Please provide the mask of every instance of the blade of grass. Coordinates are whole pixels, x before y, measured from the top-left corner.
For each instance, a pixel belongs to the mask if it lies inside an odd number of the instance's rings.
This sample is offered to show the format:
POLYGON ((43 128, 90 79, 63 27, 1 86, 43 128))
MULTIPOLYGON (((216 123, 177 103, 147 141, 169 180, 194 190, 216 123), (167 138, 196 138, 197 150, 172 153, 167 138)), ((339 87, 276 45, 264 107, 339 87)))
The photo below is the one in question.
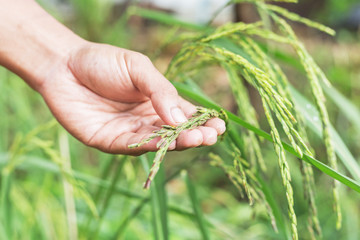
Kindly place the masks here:
MULTIPOLYGON (((339 91, 333 87, 326 86, 323 82, 321 85, 329 100, 330 99, 337 105, 339 109, 351 122, 360 134, 360 110, 339 91)), ((306 73, 303 67, 294 56, 278 49, 276 49, 271 52, 274 58, 280 61, 285 64, 289 65, 301 73, 306 73)), ((268 47, 262 43, 258 43, 264 50, 268 51, 268 47)))
POLYGON ((322 84, 322 87, 328 98, 332 100, 338 107, 341 112, 346 116, 348 120, 350 120, 353 125, 357 130, 358 133, 360 133, 360 112, 358 108, 351 102, 341 93, 339 91, 332 87, 327 86, 324 84, 322 84))
MULTIPOLYGON (((285 150, 293 155, 298 158, 307 162, 311 164, 317 168, 324 173, 335 179, 356 191, 360 193, 360 184, 352 179, 351 179, 326 165, 319 161, 305 154, 301 157, 291 146, 286 143, 282 142, 282 144, 285 150)), ((180 94, 191 99, 208 108, 212 108, 220 111, 221 107, 198 94, 188 89, 184 83, 179 83, 175 82, 177 83, 173 83, 176 88, 180 94)), ((272 139, 270 135, 264 131, 255 127, 241 119, 229 111, 225 110, 230 120, 244 127, 267 140, 272 142, 272 139)))
POLYGON ((128 15, 130 16, 132 15, 136 15, 146 19, 148 19, 159 22, 160 23, 172 26, 172 27, 176 26, 191 30, 205 30, 209 27, 200 25, 182 21, 169 14, 153 10, 143 8, 135 7, 130 7, 128 11, 128 15))
POLYGON ((200 204, 194 184, 189 177, 186 171, 185 170, 182 174, 185 179, 186 184, 194 213, 195 213, 195 217, 199 227, 201 233, 202 239, 206 240, 210 239, 210 237, 209 232, 204 220, 203 213, 201 209, 200 204))
MULTIPOLYGON (((261 175, 262 174, 256 173, 257 179, 258 179, 266 199, 270 207, 276 222, 276 226, 280 233, 283 237, 283 239, 289 239, 290 234, 289 236, 290 231, 285 223, 283 215, 280 209, 281 209, 277 203, 274 198, 273 193, 268 185, 261 175)), ((233 143, 241 150, 243 147, 241 140, 236 132, 236 130, 230 125, 229 124, 227 131, 233 143)))
POLYGON ((192 167, 195 162, 201 160, 203 157, 208 155, 208 153, 210 153, 213 148, 214 147, 208 146, 210 147, 205 148, 193 158, 189 161, 182 165, 178 168, 172 173, 167 177, 165 183, 170 181, 179 175, 183 169, 187 169, 192 167))
MULTIPOLYGON (((53 173, 60 174, 59 167, 55 164, 47 160, 36 157, 28 156, 23 156, 27 160, 20 165, 16 169, 27 170, 36 168, 41 169, 49 173, 53 173)), ((117 186, 114 190, 117 193, 129 198, 136 200, 141 200, 140 204, 135 208, 133 210, 129 216, 123 218, 124 220, 122 226, 126 228, 127 224, 129 224, 131 220, 130 216, 136 217, 140 213, 143 206, 139 206, 146 203, 150 200, 146 195, 142 195, 117 186)), ((105 180, 86 174, 73 170, 72 169, 72 173, 76 179, 80 180, 89 185, 95 185, 100 187, 103 189, 109 189, 112 182, 105 180)), ((0 154, 0 168, 6 164, 8 159, 8 154, 0 154)), ((195 156, 194 159, 190 161, 181 168, 182 169, 191 167, 194 162, 200 158, 195 156)), ((166 183, 167 182, 173 179, 180 174, 180 170, 174 172, 170 177, 166 179, 166 183)), ((186 218, 190 214, 195 215, 192 213, 187 213, 183 213, 186 218)), ((169 209, 174 209, 177 207, 169 205, 169 209)), ((202 151, 200 155, 204 155, 202 151)), ((182 214, 182 211, 177 213, 182 214)))
MULTIPOLYGON (((299 109, 303 114, 304 118, 306 119, 306 123, 310 129, 314 131, 319 137, 322 137, 322 131, 321 125, 319 121, 319 114, 315 107, 303 96, 294 88, 290 86, 290 90, 299 109)), ((332 126, 330 130, 332 136, 332 140, 335 147, 335 150, 337 154, 342 161, 347 170, 348 170, 355 180, 360 181, 360 167, 353 156, 344 143, 339 135, 332 126)))
POLYGON ((5 230, 4 233, 11 238, 12 235, 11 226, 12 221, 10 213, 12 206, 10 199, 10 191, 11 177, 11 173, 5 168, 3 168, 1 172, 1 199, 0 197, 1 203, 1 207, 0 205, 1 213, 1 221, 5 230))
MULTIPOLYGON (((347 117, 356 128, 359 133, 360 131, 360 112, 356 106, 352 103, 336 89, 332 87, 322 83, 321 86, 329 98, 338 106, 340 111, 347 117)), ((334 141, 334 146, 335 150, 347 169, 357 181, 360 181, 360 167, 355 159, 349 150, 344 143, 339 135, 333 127, 331 127, 332 140, 334 141)), ((290 89, 298 98, 298 104, 302 106, 303 113, 307 114, 307 120, 306 123, 311 130, 315 132, 318 136, 322 137, 322 132, 320 126, 316 124, 310 116, 319 117, 316 109, 312 107, 311 103, 307 100, 294 88, 290 86, 292 88, 290 89), (310 115, 306 113, 311 111, 310 115), (309 110, 307 106, 309 106, 309 110)), ((297 61, 294 57, 286 53, 281 51, 277 51, 277 54, 274 55, 275 58, 293 67, 299 72, 304 73, 305 71, 303 67, 297 61)), ((266 46, 261 46, 264 47, 266 50, 266 46)))
POLYGON ((302 65, 297 59, 297 58, 290 54, 285 52, 280 49, 275 48, 275 49, 272 48, 263 43, 259 42, 256 42, 261 48, 264 52, 269 52, 274 59, 278 60, 287 65, 291 66, 295 69, 303 73, 305 73, 304 67, 302 65))
MULTIPOLYGON (((269 187, 266 183, 261 175, 262 174, 256 173, 257 179, 258 179, 266 199, 270 206, 270 207, 275 219, 277 228, 280 232, 284 239, 288 239, 290 235, 288 234, 290 233, 288 228, 286 224, 285 223, 283 215, 280 210, 281 209, 280 207, 274 199, 272 192, 269 187)), ((236 132, 234 128, 228 128, 228 130, 227 131, 232 141, 238 148, 242 147, 241 140, 236 132)), ((230 124, 229 127, 231 127, 230 124)))
POLYGON ((273 193, 269 186, 260 175, 261 174, 257 174, 258 179, 266 199, 266 200, 270 206, 274 215, 278 229, 280 233, 283 237, 283 239, 290 239, 290 232, 284 220, 284 217, 280 209, 281 209, 275 200, 273 193))
POLYGON ((122 237, 129 223, 141 212, 143 208, 149 200, 151 198, 145 198, 134 208, 128 216, 129 217, 124 218, 124 219, 120 224, 117 230, 114 235, 111 239, 115 240, 122 239, 123 239, 122 237))
MULTIPOLYGON (((168 217, 167 215, 168 211, 167 196, 165 186, 165 174, 164 169, 162 164, 154 181, 154 185, 151 190, 151 202, 153 215, 158 217, 153 217, 154 221, 158 219, 161 225, 158 225, 162 234, 161 238, 157 237, 155 239, 162 239, 166 240, 169 239, 168 224, 168 217)), ((151 152, 146 155, 148 162, 155 158, 155 153, 151 152)), ((149 165, 146 165, 145 171, 149 173, 149 165)))
MULTIPOLYGON (((160 215, 162 235, 164 240, 168 240, 169 238, 168 223, 168 208, 167 195, 165 185, 166 187, 165 178, 165 171, 163 165, 161 165, 159 171, 157 175, 157 179, 155 181, 155 185, 156 191, 158 196, 157 197, 158 203, 157 201, 158 206, 157 206, 160 215)), ((150 153, 152 154, 149 154, 150 159, 154 159, 155 155, 155 153, 150 153)))
MULTIPOLYGON (((29 156, 23 156, 27 160, 17 167, 17 169, 26 170, 33 168, 38 168, 46 171, 52 173, 60 174, 60 170, 57 165, 45 159, 29 156)), ((96 185, 102 188, 108 189, 111 185, 111 182, 106 180, 100 179, 96 177, 73 170, 72 169, 72 174, 76 179, 80 180, 89 185, 96 185)), ((117 186, 115 190, 118 193, 129 198, 139 199, 143 199, 144 197, 143 195, 130 191, 121 187, 117 186)), ((8 159, 8 154, 0 154, 0 167, 6 164, 8 159)))
MULTIPOLYGON (((141 212, 143 208, 150 200, 151 196, 149 197, 143 198, 141 202, 135 207, 127 217, 122 220, 117 230, 112 239, 120 239, 123 235, 126 228, 131 221, 133 219, 141 212)), ((183 169, 186 169, 191 167, 193 162, 197 161, 198 160, 202 158, 198 157, 203 155, 203 150, 199 155, 195 156, 192 160, 185 164, 184 167, 180 168, 177 170, 170 176, 165 180, 165 184, 166 183, 173 179, 178 175, 180 174, 183 169)))
POLYGON ((2 221, 0 221, 0 239, 8 240, 9 238, 7 236, 5 231, 6 231, 3 225, 2 221))
POLYGON ((95 227, 95 231, 88 231, 90 232, 88 233, 93 232, 93 235, 90 237, 96 239, 98 236, 103 220, 105 214, 110 205, 111 198, 113 197, 116 186, 116 185, 121 174, 120 174, 127 159, 127 156, 121 156, 121 158, 118 162, 112 179, 111 181, 111 185, 106 194, 100 211, 99 212, 99 218, 97 226, 95 227))
MULTIPOLYGON (((154 236, 153 236, 155 240, 160 239, 159 236, 159 226, 159 218, 157 215, 157 204, 156 206, 157 198, 157 190, 155 185, 151 185, 150 188, 150 204, 152 219, 152 224, 153 232, 154 236)), ((143 155, 139 157, 142 163, 145 172, 149 172, 150 170, 149 164, 148 162, 149 160, 143 155)), ((157 177, 155 180, 156 181, 157 177)))
POLYGON ((360 239, 360 229, 358 228, 354 228, 354 226, 359 226, 360 224, 359 217, 359 213, 355 213, 353 209, 358 209, 358 203, 352 199, 350 194, 350 196, 346 198, 343 198, 344 204, 343 206, 347 206, 345 209, 346 214, 345 215, 346 219, 345 220, 345 227, 347 234, 347 239, 350 240, 356 240, 360 239))
MULTIPOLYGON (((66 178, 62 179, 63 184, 65 204, 67 220, 68 230, 68 236, 69 240, 73 240, 78 239, 78 235, 77 220, 75 203, 73 186, 71 184, 66 178)), ((65 171, 71 171, 71 163, 69 145, 68 138, 65 132, 62 128, 59 132, 59 147, 61 156, 64 160, 64 164, 63 166, 65 171)))
MULTIPOLYGON (((227 237, 228 238, 221 238, 224 239, 236 239, 236 234, 235 234, 227 229, 219 229, 219 221, 221 221, 221 219, 211 218, 204 219, 204 220, 208 227, 213 228, 211 229, 217 230, 223 235, 227 237)), ((183 217, 187 218, 192 221, 192 220, 196 218, 195 214, 191 211, 178 206, 178 205, 169 206, 169 211, 173 213, 178 214, 183 217)))
MULTIPOLYGON (((103 180, 107 178, 109 175, 114 163, 115 163, 115 159, 114 158, 106 161, 99 180, 103 180)), ((93 199, 94 203, 98 206, 100 205, 99 201, 102 194, 104 190, 103 186, 97 184, 98 186, 98 187, 95 194, 92 196, 94 196, 93 199)), ((84 229, 89 229, 90 227, 90 225, 93 219, 93 213, 92 215, 91 211, 88 211, 86 224, 84 229)), ((111 184, 110 181, 108 186, 112 185, 111 184)), ((75 178, 76 177, 76 173, 74 173, 75 178)))

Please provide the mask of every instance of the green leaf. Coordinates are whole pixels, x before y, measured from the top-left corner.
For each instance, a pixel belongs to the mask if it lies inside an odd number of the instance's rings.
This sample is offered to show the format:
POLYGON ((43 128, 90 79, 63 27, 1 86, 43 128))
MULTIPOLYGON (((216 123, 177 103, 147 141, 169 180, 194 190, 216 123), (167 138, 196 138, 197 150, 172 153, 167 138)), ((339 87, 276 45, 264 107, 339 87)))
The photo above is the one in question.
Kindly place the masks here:
MULTIPOLYGON (((164 240, 168 240, 169 239, 168 220, 168 208, 167 195, 165 185, 166 185, 165 180, 165 174, 164 165, 161 165, 159 171, 157 175, 157 179, 153 182, 155 183, 155 187, 157 190, 158 198, 157 196, 158 203, 157 201, 158 206, 157 207, 159 211, 161 223, 162 229, 161 227, 163 238, 164 240)), ((153 160, 153 157, 149 158, 153 160)))
POLYGON ((114 174, 112 178, 110 187, 106 193, 101 208, 99 215, 99 220, 96 227, 95 228, 94 234, 92 237, 96 236, 97 237, 99 233, 102 224, 103 218, 107 211, 110 205, 111 198, 114 196, 115 189, 122 171, 124 165, 127 160, 127 156, 122 156, 121 160, 118 161, 115 167, 115 169, 114 174))
MULTIPOLYGON (((347 99, 343 94, 333 87, 327 85, 323 83, 321 85, 328 98, 332 100, 338 107, 339 109, 353 125, 357 130, 360 134, 360 109, 347 99)), ((295 57, 290 54, 278 49, 272 49, 271 51, 273 57, 278 60, 285 64, 292 66, 296 70, 302 73, 306 73, 303 67, 299 62, 296 57, 295 57)), ((258 43, 264 51, 269 51, 269 47, 262 43, 258 43)))
MULTIPOLYGON (((167 196, 165 186, 165 174, 163 164, 161 164, 158 173, 154 179, 154 183, 150 187, 151 194, 150 195, 150 199, 152 215, 154 232, 154 239, 162 239, 166 240, 169 239, 168 222, 168 211, 167 196), (160 232, 162 233, 161 237, 159 237, 160 232)), ((139 156, 143 164, 145 171, 149 172, 150 170, 148 162, 148 159, 154 159, 155 153, 152 152, 147 154, 147 158, 143 156, 139 156)))
MULTIPOLYGON (((154 239, 160 239, 159 236, 159 222, 156 209, 157 209, 156 203, 157 201, 157 196, 156 187, 153 185, 151 185, 150 188, 150 201, 151 215, 151 219, 153 231, 153 235, 154 239)), ((150 170, 149 164, 147 158, 143 155, 139 157, 142 163, 145 172, 149 172, 150 170)))
POLYGON ((328 98, 332 100, 338 107, 341 112, 346 116, 348 120, 350 120, 354 127, 357 129, 358 133, 360 133, 360 112, 358 108, 344 96, 344 95, 334 88, 330 86, 331 87, 324 85, 326 84, 322 84, 322 87, 328 98))
POLYGON ((261 188, 265 196, 266 200, 270 206, 274 215, 279 232, 283 238, 284 239, 290 239, 290 231, 287 226, 285 222, 284 217, 281 211, 281 208, 278 203, 275 199, 273 191, 269 185, 263 178, 261 174, 257 174, 258 179, 260 184, 261 184, 261 188))
MULTIPOLYGON (((288 152, 302 160, 307 162, 314 166, 324 173, 337 180, 347 186, 360 193, 360 184, 352 179, 349 178, 316 159, 304 154, 301 158, 291 146, 284 142, 282 142, 284 149, 288 152)), ((189 98, 208 108, 212 108, 220 111, 222 108, 213 102, 192 91, 187 88, 185 84, 181 83, 173 83, 176 88, 177 88, 178 92, 184 96, 189 98)), ((226 110, 225 111, 231 121, 244 127, 267 140, 272 142, 272 139, 270 135, 264 131, 255 127, 232 113, 226 110)))
POLYGON ((141 17, 144 18, 159 22, 160 23, 172 26, 172 27, 176 26, 192 30, 204 30, 208 28, 207 26, 204 26, 187 22, 182 21, 174 17, 174 16, 163 12, 136 7, 133 7, 129 8, 128 13, 131 17, 131 15, 136 15, 141 17))
POLYGON ((193 182, 191 180, 188 175, 186 171, 183 172, 190 199, 192 204, 193 210, 195 214, 196 220, 199 226, 201 234, 203 239, 206 240, 210 239, 208 230, 207 225, 205 222, 203 215, 197 195, 196 189, 193 182))
MULTIPOLYGON (((276 222, 276 227, 280 233, 283 237, 283 239, 289 239, 290 237, 289 233, 290 233, 288 228, 286 224, 285 223, 283 216, 281 212, 281 208, 275 200, 273 193, 273 192, 266 182, 263 178, 261 174, 256 174, 257 178, 258 179, 265 197, 270 207, 276 222)), ((241 139, 232 125, 228 125, 227 132, 229 135, 233 143, 239 148, 242 153, 243 151, 243 144, 241 139)))
MULTIPOLYGON (((295 103, 305 119, 308 127, 322 139, 322 128, 320 119, 319 114, 316 108, 303 96, 294 88, 290 86, 290 90, 294 98, 295 103)), ((360 181, 360 167, 351 153, 344 143, 339 135, 331 125, 330 132, 332 136, 331 139, 332 139, 335 150, 340 159, 346 168, 348 170, 355 180, 360 181)))
MULTIPOLYGON (((16 166, 16 169, 27 170, 34 169, 39 169, 44 170, 50 173, 62 174, 59 166, 45 159, 26 155, 22 157, 27 161, 23 161, 21 165, 16 166)), ((78 180, 80 180, 89 185, 95 185, 107 189, 111 187, 111 182, 109 181, 73 170, 72 169, 71 174, 78 180)), ((114 191, 119 194, 120 194, 129 198, 138 199, 142 199, 146 198, 142 195, 128 190, 121 187, 117 186, 114 191)), ((9 156, 8 154, 0 154, 0 170, 8 162, 9 156)))

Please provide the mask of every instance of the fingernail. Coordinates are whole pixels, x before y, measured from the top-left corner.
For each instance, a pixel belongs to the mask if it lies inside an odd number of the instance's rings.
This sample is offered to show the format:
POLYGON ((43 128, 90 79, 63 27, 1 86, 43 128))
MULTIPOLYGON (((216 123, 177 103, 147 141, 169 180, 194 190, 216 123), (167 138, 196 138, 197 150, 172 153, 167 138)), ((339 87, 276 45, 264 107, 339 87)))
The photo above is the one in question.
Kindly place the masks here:
POLYGON ((187 119, 184 114, 182 110, 180 108, 176 107, 171 110, 171 114, 173 119, 176 123, 182 123, 187 121, 187 119))

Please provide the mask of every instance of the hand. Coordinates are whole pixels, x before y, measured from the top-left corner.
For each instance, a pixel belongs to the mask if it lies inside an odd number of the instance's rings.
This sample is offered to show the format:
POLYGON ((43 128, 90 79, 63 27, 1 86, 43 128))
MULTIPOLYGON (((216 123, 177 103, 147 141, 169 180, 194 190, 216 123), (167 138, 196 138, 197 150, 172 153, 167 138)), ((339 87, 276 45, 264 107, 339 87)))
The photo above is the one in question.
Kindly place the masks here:
MULTIPOLYGON (((175 88, 152 64, 150 60, 142 54, 111 46, 85 42, 80 48, 74 48, 62 62, 67 64, 54 65, 37 89, 42 95, 55 117, 72 135, 87 145, 97 148, 105 152, 137 155, 149 151, 157 151, 156 144, 159 139, 154 139, 150 143, 134 149, 129 149, 128 145, 139 142, 143 139, 149 137, 153 131, 160 128, 162 124, 176 125, 185 121, 196 111, 195 106, 179 97, 175 88)), ((201 145, 213 145, 217 140, 217 136, 225 132, 225 123, 219 119, 213 119, 208 121, 206 125, 192 130, 184 131, 169 149, 180 150, 201 145)))
MULTIPOLYGON (((148 58, 138 53, 110 46, 86 42, 57 21, 42 9, 35 1, 21 0, 6 1, 0 0, 0 59, 0 63, 17 74, 42 95, 57 120, 75 137, 86 144, 106 152, 128 154, 140 154, 147 151, 155 151, 157 139, 136 149, 129 149, 128 145, 139 142, 148 136, 163 124, 175 125, 184 121, 195 112, 195 107, 178 96, 175 89, 154 67, 148 58)), ((203 127, 182 133, 177 140, 170 148, 179 150, 200 145, 210 145, 215 143, 218 135, 225 131, 225 123, 219 119, 212 119, 203 127)))

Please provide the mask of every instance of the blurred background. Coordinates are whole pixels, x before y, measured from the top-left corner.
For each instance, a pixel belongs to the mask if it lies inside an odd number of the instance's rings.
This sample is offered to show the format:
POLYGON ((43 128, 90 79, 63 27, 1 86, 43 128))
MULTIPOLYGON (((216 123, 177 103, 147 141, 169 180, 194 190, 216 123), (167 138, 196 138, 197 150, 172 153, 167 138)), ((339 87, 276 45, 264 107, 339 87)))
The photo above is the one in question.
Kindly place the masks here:
MULTIPOLYGON (((0 118, 0 166, 1 170, 0 209, 1 213, 0 230, 0 239, 6 239, 5 231, 13 239, 149 239, 169 235, 169 239, 201 239, 204 235, 202 227, 198 225, 199 213, 206 223, 211 239, 287 239, 286 230, 274 231, 263 208, 256 206, 249 206, 248 201, 242 198, 221 170, 209 165, 208 152, 222 148, 222 143, 209 147, 169 153, 158 177, 159 181, 151 192, 142 189, 152 155, 139 158, 109 155, 87 147, 78 142, 54 122, 52 116, 40 96, 15 75, 0 67, 0 107, 2 114, 0 118)), ((149 56, 160 71, 165 71, 171 59, 182 45, 177 42, 168 42, 172 36, 182 25, 161 20, 164 13, 191 26, 211 24, 218 26, 230 21, 254 22, 259 17, 251 4, 241 3, 224 7, 226 0, 184 0, 180 1, 164 0, 142 1, 122 0, 40 0, 40 4, 55 17, 82 37, 91 41, 109 44, 141 52, 149 56), (219 8, 223 10, 213 19, 219 8)), ((310 19, 318 21, 335 29, 337 33, 333 38, 299 24, 292 25, 298 35, 337 91, 327 91, 327 105, 331 120, 353 158, 360 163, 360 4, 358 0, 339 1, 335 0, 300 0, 298 4, 280 4, 288 9, 310 19)), ((329 187, 331 180, 327 175, 315 170, 318 211, 324 239, 360 239, 360 195, 344 186, 340 186, 341 206, 344 221, 342 229, 336 230, 329 187)), ((213 67, 205 73, 200 73, 196 80, 205 93, 225 108, 235 111, 236 105, 232 97, 225 72, 219 68, 213 67)), ((271 144, 263 144, 264 157, 269 169, 267 181, 284 219, 287 219, 286 204, 276 158, 271 144)), ((295 208, 298 218, 301 239, 309 239, 306 226, 307 205, 303 198, 301 174, 294 170, 295 208)), ((292 83, 306 95, 309 91, 304 78, 291 60, 292 52, 285 48, 279 60, 292 83)), ((320 139, 314 134, 309 133, 317 154, 317 159, 325 159, 325 149, 320 139)), ((258 116, 262 129, 268 130, 263 115, 259 109, 258 116)), ((292 169, 299 169, 298 161, 289 156, 292 169)), ((261 108, 255 95, 251 96, 256 109, 261 108)), ((340 172, 348 174, 347 170, 340 166, 340 172)))

